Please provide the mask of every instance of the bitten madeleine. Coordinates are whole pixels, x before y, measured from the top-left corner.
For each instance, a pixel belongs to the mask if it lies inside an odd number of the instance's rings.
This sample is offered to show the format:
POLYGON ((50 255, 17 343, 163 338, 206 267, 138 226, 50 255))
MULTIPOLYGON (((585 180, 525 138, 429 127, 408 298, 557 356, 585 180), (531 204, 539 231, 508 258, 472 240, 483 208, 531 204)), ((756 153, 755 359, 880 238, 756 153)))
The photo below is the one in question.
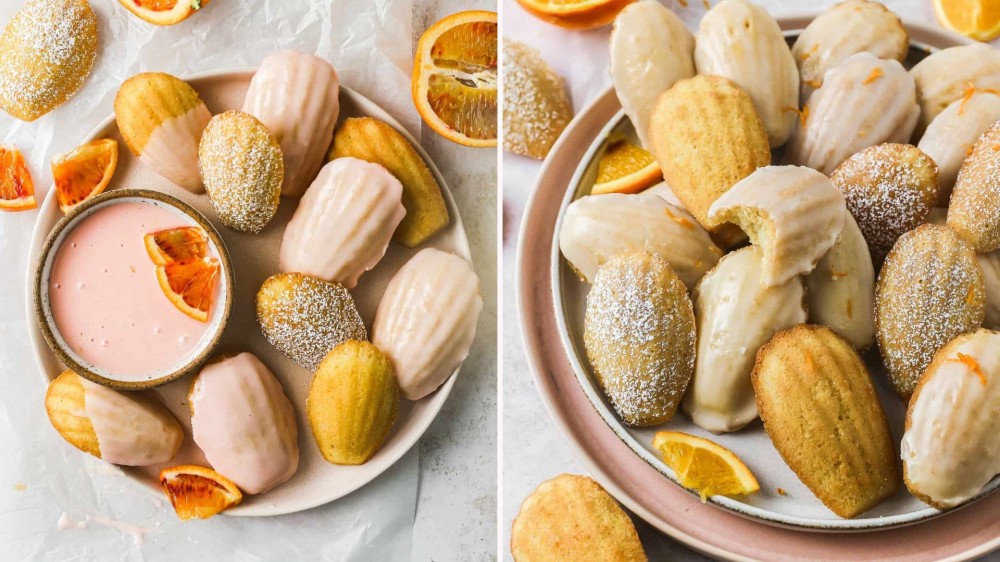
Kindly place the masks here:
POLYGON ((980 327, 985 316, 985 293, 983 272, 971 247, 947 227, 925 224, 899 238, 886 260, 879 274, 876 287, 876 331, 879 348, 893 388, 903 399, 908 399, 937 350, 957 336, 980 327))
POLYGON ((1000 471, 1000 333, 982 329, 975 332, 959 336, 940 349, 921 378, 909 404, 901 447, 905 482, 911 493, 938 509, 952 508, 977 495, 1000 471))
POLYGON ((199 168, 198 151, 202 135, 212 116, 196 91, 187 83, 171 75, 162 73, 141 73, 127 79, 119 89, 115 99, 115 116, 120 133, 132 153, 146 166, 159 175, 192 192, 199 193, 203 191, 203 184, 199 168))
POLYGON ((753 386, 764 427, 778 452, 803 483, 832 511, 840 517, 853 518, 893 495, 901 485, 888 423, 864 363, 848 342, 826 327, 801 324, 778 334, 758 352, 752 376, 753 386))
POLYGON ((762 254, 758 248, 750 246, 728 254, 702 280, 693 292, 697 331, 697 347, 694 376, 684 396, 682 407, 696 425, 714 433, 737 431, 758 417, 750 376, 756 351, 770 339, 775 332, 806 321, 805 295, 801 277, 794 277, 780 286, 766 287, 762 281, 764 270, 762 254))
POLYGON ((685 286, 662 257, 648 252, 639 251, 622 254, 612 258, 599 268, 587 298, 584 340, 586 352, 601 387, 618 414, 626 424, 637 427, 663 424, 671 419, 692 376, 694 365, 695 323, 692 303, 685 286))
POLYGON ((140 394, 125 394, 89 381, 67 369, 50 383, 46 393, 45 406, 50 422, 63 438, 75 447, 107 462, 129 466, 147 466, 165 463, 172 459, 180 448, 184 437, 183 430, 179 423, 163 405, 140 394))
POLYGON ((693 289, 701 277, 718 262, 723 253, 714 243, 707 232, 685 211, 648 192, 634 194, 607 194, 586 196, 570 204, 565 213, 559 235, 560 250, 575 272, 587 282, 592 281, 601 265, 616 255, 633 251, 645 250, 663 257, 689 289, 693 289))
POLYGON ((867 148, 853 155, 837 168, 831 176, 832 181, 844 194, 848 209, 860 227, 875 263, 881 264, 897 239, 903 234, 924 223, 937 198, 938 188, 937 166, 934 161, 916 147, 906 144, 886 143, 867 148))
POLYGON ((989 44, 979 43, 970 44, 942 49, 929 55, 913 67, 910 72, 915 82, 917 97, 921 110, 919 123, 916 131, 918 135, 950 104, 963 98, 969 85, 979 89, 1000 89, 1000 51, 989 44))
POLYGON ((647 560, 633 523, 617 503, 602 487, 589 477, 569 474, 563 474, 543 483, 524 500, 512 526, 510 549, 515 562, 579 562, 590 561, 643 562, 647 560))
POLYGON ((978 139, 973 146, 972 151, 961 166, 950 201, 947 216, 947 224, 961 237, 970 243, 977 252, 989 252, 1000 249, 1000 174, 997 169, 1000 164, 1000 121, 990 126, 978 139))
MULTIPOLYGON (((735 184, 758 168, 770 164, 771 158, 767 135, 748 94, 728 79, 714 76, 696 76, 678 82, 660 97, 653 111, 649 130, 650 150, 655 156, 672 191, 684 203, 684 207, 705 227, 713 230, 707 216, 712 203, 735 184)), ((737 240, 742 236, 729 226, 727 239, 737 240)))
POLYGON ((337 131, 327 159, 350 157, 381 165, 402 184, 402 205, 406 213, 392 237, 407 247, 416 247, 447 226, 450 220, 448 210, 440 188, 433 174, 420 155, 403 135, 387 123, 368 117, 346 119, 337 131))
POLYGON ((265 280, 257 294, 256 303, 257 318, 265 338, 281 352, 307 369, 314 370, 330 349, 347 340, 367 340, 367 332, 351 295, 343 285, 327 282, 310 276, 297 273, 285 273, 272 276, 265 280))
POLYGON ((563 80, 542 57, 538 50, 519 42, 503 38, 503 150, 540 160, 544 159, 559 136, 573 117, 572 105, 563 80))
POLYGON ((262 230, 277 212, 284 172, 281 149, 271 132, 253 116, 239 111, 228 111, 212 118, 202 136, 199 146, 199 165, 208 195, 222 223, 234 230, 256 234, 262 230))
POLYGON ((695 38, 676 14, 656 0, 644 0, 626 5, 615 19, 610 38, 610 72, 616 95, 644 147, 650 146, 648 137, 650 118, 658 98, 676 82, 695 75, 694 53, 695 38))
POLYGON ((0 37, 0 108, 21 121, 34 121, 64 103, 81 88, 92 68, 98 46, 98 19, 87 0, 28 0, 14 15, 0 37))
POLYGON ((371 343, 353 340, 349 340, 333 348, 321 362, 311 382, 306 407, 314 438, 324 458, 330 463, 348 465, 364 464, 377 452, 384 442, 397 418, 400 399, 399 387, 391 361, 371 343))

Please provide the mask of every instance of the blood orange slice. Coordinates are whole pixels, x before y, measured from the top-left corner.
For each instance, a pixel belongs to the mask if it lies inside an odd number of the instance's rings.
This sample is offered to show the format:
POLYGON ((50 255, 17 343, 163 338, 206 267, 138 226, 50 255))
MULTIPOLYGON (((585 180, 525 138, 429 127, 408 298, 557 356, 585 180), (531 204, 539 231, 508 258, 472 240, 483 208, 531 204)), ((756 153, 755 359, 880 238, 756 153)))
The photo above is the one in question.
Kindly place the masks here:
POLYGON ((36 208, 36 201, 34 195, 34 187, 30 172, 27 168, 22 154, 16 146, 10 145, 0 145, 0 210, 7 211, 22 211, 36 208))
POLYGON ((144 243, 151 260, 157 265, 165 265, 169 263, 197 260, 207 256, 207 235, 201 227, 192 226, 168 229, 150 233, 144 236, 144 243))
POLYGON ((230 507, 238 505, 242 500, 242 494, 235 484, 227 478, 212 469, 193 465, 182 465, 163 469, 159 476, 161 485, 180 519, 187 520, 194 518, 205 519, 213 516, 230 507))
POLYGON ((156 267, 156 273, 159 284, 164 293, 174 306, 192 318, 201 322, 207 322, 210 308, 214 299, 215 283, 220 268, 218 260, 211 258, 180 262, 168 263, 156 267))
POLYGON ((57 199, 61 210, 66 214, 87 199, 104 191, 112 178, 118 162, 118 143, 112 139, 98 139, 79 146, 68 153, 56 155, 51 164, 57 199))
POLYGON ((147 22, 163 26, 172 25, 183 21, 209 3, 209 0, 118 0, 121 4, 134 14, 147 22))

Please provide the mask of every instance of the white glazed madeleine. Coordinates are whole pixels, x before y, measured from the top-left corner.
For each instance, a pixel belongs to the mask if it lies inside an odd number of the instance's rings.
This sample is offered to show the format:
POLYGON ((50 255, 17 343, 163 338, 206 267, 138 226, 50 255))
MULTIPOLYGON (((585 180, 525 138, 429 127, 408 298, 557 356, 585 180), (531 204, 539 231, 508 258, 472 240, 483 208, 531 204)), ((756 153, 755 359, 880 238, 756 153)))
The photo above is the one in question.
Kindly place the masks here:
POLYGON ((1000 51, 988 44, 978 42, 970 44, 943 49, 928 56, 909 71, 915 81, 917 97, 921 110, 920 119, 917 128, 918 133, 922 132, 947 106, 963 97, 970 84, 979 89, 1000 89, 1000 51))
POLYGON ((806 118, 798 123, 786 148, 785 163, 812 167, 828 175, 847 158, 865 148, 887 142, 908 143, 920 115, 913 79, 898 61, 879 59, 868 53, 858 53, 847 58, 841 64, 827 72, 822 86, 810 95, 803 109, 806 118))
POLYGON ((768 286, 781 285, 797 275, 809 273, 838 239, 847 213, 844 197, 830 179, 811 168, 791 166, 769 166, 760 168, 736 184, 711 205, 708 215, 712 226, 729 222, 738 225, 762 251, 764 270, 762 280, 768 286))
POLYGON ((801 278, 795 276, 783 285, 766 288, 762 282, 764 271, 763 258, 759 249, 751 246, 726 255, 700 282, 693 294, 697 331, 697 347, 694 376, 681 405, 696 425, 715 433, 736 431, 753 421, 758 413, 750 377, 758 349, 770 340, 774 333, 806 321, 805 294, 801 278))
POLYGON ((959 336, 938 351, 919 383, 909 404, 901 447, 905 482, 911 493, 938 509, 952 508, 977 495, 994 476, 1000 473, 1000 333, 982 329, 972 333, 959 336))
POLYGON ((254 116, 269 128, 281 147, 285 172, 281 195, 296 197, 301 196, 320 170, 326 152, 332 141, 334 128, 339 114, 339 81, 336 71, 328 62, 315 56, 291 50, 274 53, 264 58, 247 91, 243 111, 254 116))
POLYGON ((302 198, 284 233, 279 254, 279 266, 282 271, 304 273, 327 281, 340 283, 349 289, 355 287, 361 275, 374 267, 383 257, 394 232, 406 213, 401 200, 403 189, 401 183, 380 165, 349 157, 335 159, 325 166, 302 198))
POLYGON ((799 72, 779 26, 772 16, 763 8, 743 0, 725 0, 712 7, 702 19, 699 27, 694 57, 698 73, 722 76, 730 79, 749 94, 767 133, 770 146, 774 149, 784 144, 792 133, 797 117, 799 90, 799 72))
POLYGON ((564 215, 559 235, 560 250, 575 271, 587 282, 592 282, 600 266, 614 256, 632 251, 645 250, 663 257, 688 288, 692 289, 701 277, 716 264, 723 253, 714 243, 705 229, 687 212, 655 195, 646 192, 637 194, 607 194, 586 196, 572 203, 564 215))
POLYGON ((458 256, 431 247, 419 252, 399 270, 389 283, 379 304, 372 329, 372 342, 393 362, 403 395, 410 400, 418 400, 434 391, 445 382, 467 357, 475 336, 477 320, 483 306, 478 279, 469 262, 458 256))
POLYGON ((677 80, 694 76, 695 70, 694 59, 695 39, 676 15, 657 0, 643 0, 628 5, 619 13, 614 22, 610 40, 610 70, 617 97, 632 122, 642 144, 648 148, 648 132, 650 116, 659 96, 673 85, 677 80))
POLYGON ((207 365, 193 380, 188 398, 192 415, 192 432, 194 440, 204 453, 212 468, 237 484, 242 491, 251 494, 262 493, 289 479, 297 471, 299 458, 295 412, 280 383, 266 366, 253 354, 245 352, 207 365))
POLYGON ((861 52, 867 52, 879 58, 904 62, 909 46, 908 32, 898 17, 881 3, 867 0, 847 0, 838 3, 824 11, 809 24, 798 37, 792 48, 792 53, 799 68, 802 85, 802 98, 807 99, 814 90, 822 85, 825 73, 851 55, 861 52))

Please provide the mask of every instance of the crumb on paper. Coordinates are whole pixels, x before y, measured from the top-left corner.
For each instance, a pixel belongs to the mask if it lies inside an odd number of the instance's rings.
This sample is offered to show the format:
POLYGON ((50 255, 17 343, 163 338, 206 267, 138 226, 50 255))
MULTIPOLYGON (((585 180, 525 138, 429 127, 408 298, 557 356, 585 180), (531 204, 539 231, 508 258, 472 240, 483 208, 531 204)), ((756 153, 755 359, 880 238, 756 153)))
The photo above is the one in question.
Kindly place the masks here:
POLYGON ((775 489, 780 496, 787 496, 787 493, 783 488, 779 487, 775 489))
POLYGON ((27 488, 27 484, 20 482, 18 482, 14 484, 14 489, 17 491, 25 491, 27 488))

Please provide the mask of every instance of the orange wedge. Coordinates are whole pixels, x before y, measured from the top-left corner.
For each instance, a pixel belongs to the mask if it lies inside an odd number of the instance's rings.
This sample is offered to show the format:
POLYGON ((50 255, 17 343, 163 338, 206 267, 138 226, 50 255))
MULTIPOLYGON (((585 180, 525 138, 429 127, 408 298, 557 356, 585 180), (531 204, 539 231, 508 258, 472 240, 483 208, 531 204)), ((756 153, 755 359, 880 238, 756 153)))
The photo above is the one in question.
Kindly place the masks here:
POLYGON ((703 502, 709 497, 715 495, 743 495, 753 493, 759 490, 759 484, 747 466, 731 451, 709 440, 681 432, 669 431, 662 431, 655 434, 653 445, 662 455, 664 463, 674 471, 682 485, 699 493, 703 502))
POLYGON ((1000 35, 1000 1, 994 0, 934 0, 934 7, 937 17, 943 26, 951 30, 976 40, 983 41, 989 41, 1000 35))
POLYGON ((183 21, 209 3, 209 0, 118 0, 122 5, 138 17, 150 23, 163 26, 172 25, 183 21))
POLYGON ((592 194, 614 193, 637 193, 663 180, 661 170, 654 158, 649 152, 625 140, 620 140, 610 144, 598 162, 598 175, 592 190, 592 194))
POLYGON ((531 14, 549 23, 568 29, 591 29, 612 23, 620 11, 634 0, 517 0, 518 4, 531 14))
POLYGON ((62 211, 67 213, 87 199, 102 192, 111 181, 118 162, 118 143, 112 139, 99 139, 84 144, 65 154, 56 155, 53 159, 51 165, 57 200, 62 211))
POLYGON ((207 322, 210 308, 214 298, 216 279, 220 269, 218 261, 213 258, 207 258, 182 262, 168 263, 156 267, 156 275, 161 289, 174 306, 192 318, 201 322, 207 322))
POLYGON ((495 147, 497 143, 497 60, 497 13, 488 11, 467 11, 451 15, 432 25, 420 38, 415 56, 411 92, 415 106, 425 123, 435 131, 450 140, 463 145, 475 147, 495 147))
POLYGON ((34 195, 34 187, 31 175, 26 165, 22 154, 16 146, 0 144, 0 211, 22 211, 36 208, 36 201, 34 195))
POLYGON ((155 265, 165 265, 169 263, 189 261, 204 258, 207 254, 207 235, 201 227, 191 226, 163 230, 146 234, 143 239, 146 250, 155 265))
POLYGON ((193 518, 206 519, 242 502, 242 493, 233 482, 212 469, 193 465, 183 465, 163 469, 159 476, 161 486, 181 520, 188 520, 193 518))

